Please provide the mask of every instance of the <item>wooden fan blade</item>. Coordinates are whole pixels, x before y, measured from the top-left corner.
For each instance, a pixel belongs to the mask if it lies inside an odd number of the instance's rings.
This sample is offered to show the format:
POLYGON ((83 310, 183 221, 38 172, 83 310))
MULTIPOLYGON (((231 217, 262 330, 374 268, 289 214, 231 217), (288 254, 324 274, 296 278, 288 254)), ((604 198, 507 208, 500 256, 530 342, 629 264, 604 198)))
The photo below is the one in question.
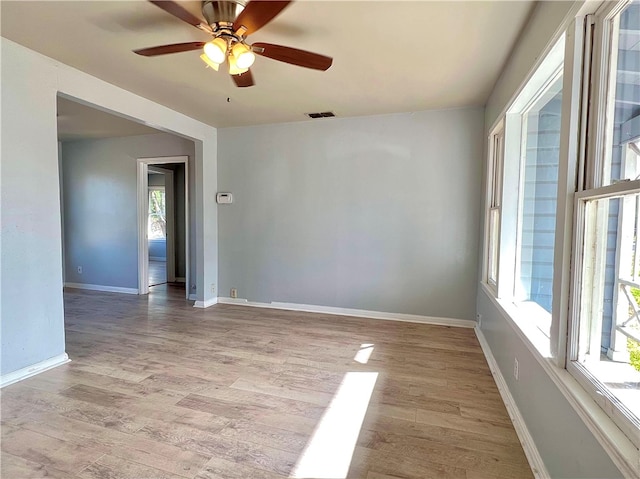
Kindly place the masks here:
POLYGON ((294 48, 266 43, 255 43, 252 45, 254 53, 276 60, 303 67, 325 71, 332 65, 333 58, 294 48))
POLYGON ((183 21, 192 25, 199 28, 206 25, 202 20, 192 14, 177 3, 173 1, 165 0, 147 0, 151 3, 166 11, 168 13, 178 18, 183 21))
POLYGON ((267 24, 292 2, 289 1, 253 0, 249 2, 233 23, 234 31, 238 31, 241 27, 245 27, 244 36, 251 34, 267 24))
POLYGON ((206 42, 187 42, 185 43, 171 44, 135 50, 134 51, 136 54, 149 57, 154 56, 168 54, 182 52, 195 50, 203 48, 206 42))
POLYGON ((250 70, 249 70, 244 73, 237 75, 231 75, 231 76, 237 87, 249 87, 255 85, 252 74, 250 70))

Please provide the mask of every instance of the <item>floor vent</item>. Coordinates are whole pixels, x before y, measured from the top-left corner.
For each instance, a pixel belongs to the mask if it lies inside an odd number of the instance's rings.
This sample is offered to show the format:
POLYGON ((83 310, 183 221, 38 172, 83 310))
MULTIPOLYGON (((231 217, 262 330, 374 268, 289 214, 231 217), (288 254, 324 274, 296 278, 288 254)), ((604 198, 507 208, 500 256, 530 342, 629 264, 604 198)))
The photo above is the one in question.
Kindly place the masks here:
POLYGON ((307 116, 314 119, 318 118, 322 118, 335 117, 336 115, 332 112, 320 112, 316 113, 306 113, 306 117, 307 116))

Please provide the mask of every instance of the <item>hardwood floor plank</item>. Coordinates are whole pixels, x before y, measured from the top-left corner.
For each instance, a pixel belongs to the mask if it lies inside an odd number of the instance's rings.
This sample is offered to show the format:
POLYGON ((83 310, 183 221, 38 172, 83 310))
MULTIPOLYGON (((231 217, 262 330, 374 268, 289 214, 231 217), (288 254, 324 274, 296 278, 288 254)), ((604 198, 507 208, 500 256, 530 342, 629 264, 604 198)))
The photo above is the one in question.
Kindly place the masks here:
POLYGON ((19 426, 52 438, 72 444, 99 447, 106 453, 118 457, 186 477, 191 477, 206 464, 210 457, 187 451, 171 445, 149 440, 139 435, 133 435, 83 422, 66 418, 54 413, 46 412, 35 414, 19 426))
POLYGON ((116 392, 112 390, 90 386, 83 384, 77 384, 58 393, 62 396, 87 402, 108 408, 119 409, 134 402, 134 397, 116 392))
POLYGON ((216 415, 234 419, 249 419, 254 420, 273 411, 273 409, 263 404, 243 404, 204 396, 195 394, 190 394, 176 404, 177 406, 211 413, 216 415))
POLYGON ((400 436, 422 438, 442 443, 447 445, 464 447, 481 453, 502 454, 506 457, 516 457, 521 461, 525 459, 524 454, 520 454, 522 448, 518 442, 514 442, 512 437, 491 436, 490 437, 463 430, 414 422, 393 420, 387 417, 370 418, 366 417, 363 425, 359 441, 368 441, 369 432, 373 432, 385 434, 396 434, 400 436))
POLYGON ((392 475, 377 473, 379 472, 377 472, 372 471, 367 474, 366 479, 404 479, 400 476, 392 475))
POLYGON ((74 479, 76 476, 60 471, 49 465, 36 462, 17 456, 2 451, 0 455, 0 477, 7 478, 34 479, 40 479, 44 477, 52 479, 74 479))
POLYGON ((442 478, 445 479, 462 479, 466 478, 466 472, 463 468, 452 466, 439 464, 431 462, 429 458, 424 457, 418 458, 393 454, 382 451, 376 451, 371 449, 358 446, 354 454, 348 477, 366 477, 367 474, 372 472, 389 475, 396 475, 406 479, 442 478))
POLYGON ((99 460, 83 469, 77 476, 86 479, 130 479, 134 478, 139 479, 182 479, 180 476, 162 471, 158 469, 146 466, 117 457, 106 455, 99 460))
POLYGON ((514 429, 511 427, 485 420, 470 418, 465 418, 451 414, 431 411, 422 409, 417 409, 416 423, 417 422, 470 432, 480 435, 484 435, 494 437, 502 437, 517 440, 514 429))
POLYGON ((229 387, 250 392, 260 393, 271 396, 314 404, 325 408, 331 401, 333 394, 317 391, 312 391, 304 389, 298 389, 280 385, 274 385, 267 381, 262 382, 253 380, 248 380, 244 378, 240 378, 229 387))
POLYGON ((281 450, 299 454, 303 451, 309 439, 309 435, 288 431, 287 430, 254 422, 239 420, 235 420, 230 422, 227 426, 220 431, 220 436, 271 447, 281 450))
POLYGON ((219 458, 213 458, 194 479, 245 479, 249 478, 254 479, 281 479, 289 476, 253 468, 245 465, 219 458))
POLYGON ((3 427, 2 436, 2 443, 1 447, 3 452, 70 474, 75 474, 104 455, 104 448, 99 445, 84 446, 63 441, 36 432, 21 428, 8 431, 3 427))
POLYGON ((466 470, 473 470, 493 475, 497 470, 506 477, 516 477, 522 473, 522 467, 527 465, 524 458, 487 453, 479 454, 475 451, 466 447, 454 446, 436 441, 423 438, 376 433, 366 444, 368 448, 387 452, 400 457, 413 457, 417 459, 421 457, 428 457, 430 461, 440 464, 460 467, 466 470))
POLYGON ((248 391, 233 389, 222 390, 217 387, 204 391, 200 394, 190 394, 179 402, 178 406, 207 412, 221 416, 238 419, 250 418, 257 420, 264 416, 274 413, 286 413, 290 415, 307 417, 318 420, 324 412, 325 407, 287 398, 248 391))
POLYGON ((121 409, 104 407, 87 402, 31 388, 28 386, 29 382, 25 381, 18 388, 8 387, 3 390, 2 402, 12 401, 29 405, 31 412, 38 411, 48 411, 57 412, 62 416, 126 432, 131 432, 137 430, 143 426, 145 422, 121 409))

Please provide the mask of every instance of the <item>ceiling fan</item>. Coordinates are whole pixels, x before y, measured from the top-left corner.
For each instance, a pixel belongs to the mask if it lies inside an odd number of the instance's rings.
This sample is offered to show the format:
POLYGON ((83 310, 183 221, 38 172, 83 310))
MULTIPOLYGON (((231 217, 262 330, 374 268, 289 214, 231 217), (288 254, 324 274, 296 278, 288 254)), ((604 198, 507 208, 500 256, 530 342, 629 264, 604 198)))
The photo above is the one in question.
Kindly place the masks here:
POLYGON ((255 54, 283 62, 303 67, 325 71, 332 65, 332 58, 322 55, 290 47, 261 42, 250 44, 246 42, 246 37, 266 25, 291 3, 291 1, 251 0, 203 0, 202 5, 202 12, 206 22, 192 14, 176 2, 167 0, 148 0, 168 13, 212 36, 212 40, 208 42, 190 42, 165 45, 135 50, 134 53, 148 57, 202 49, 201 59, 209 66, 216 70, 227 60, 229 67, 229 73, 238 87, 249 87, 255 84, 249 67, 254 63, 255 54))

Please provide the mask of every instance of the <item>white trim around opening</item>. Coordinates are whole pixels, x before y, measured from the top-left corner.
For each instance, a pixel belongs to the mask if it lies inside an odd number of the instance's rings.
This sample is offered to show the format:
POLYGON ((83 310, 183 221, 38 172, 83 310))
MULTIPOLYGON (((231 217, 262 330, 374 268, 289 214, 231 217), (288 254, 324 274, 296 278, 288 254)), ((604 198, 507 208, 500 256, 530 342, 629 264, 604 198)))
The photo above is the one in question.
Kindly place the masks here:
POLYGON ((147 235, 148 199, 148 173, 150 165, 158 165, 176 163, 183 163, 185 166, 185 263, 186 267, 185 282, 186 296, 188 300, 190 272, 189 229, 189 173, 188 156, 170 156, 166 157, 137 158, 137 182, 138 236, 138 294, 143 295, 149 293, 148 278, 148 240, 147 235))

